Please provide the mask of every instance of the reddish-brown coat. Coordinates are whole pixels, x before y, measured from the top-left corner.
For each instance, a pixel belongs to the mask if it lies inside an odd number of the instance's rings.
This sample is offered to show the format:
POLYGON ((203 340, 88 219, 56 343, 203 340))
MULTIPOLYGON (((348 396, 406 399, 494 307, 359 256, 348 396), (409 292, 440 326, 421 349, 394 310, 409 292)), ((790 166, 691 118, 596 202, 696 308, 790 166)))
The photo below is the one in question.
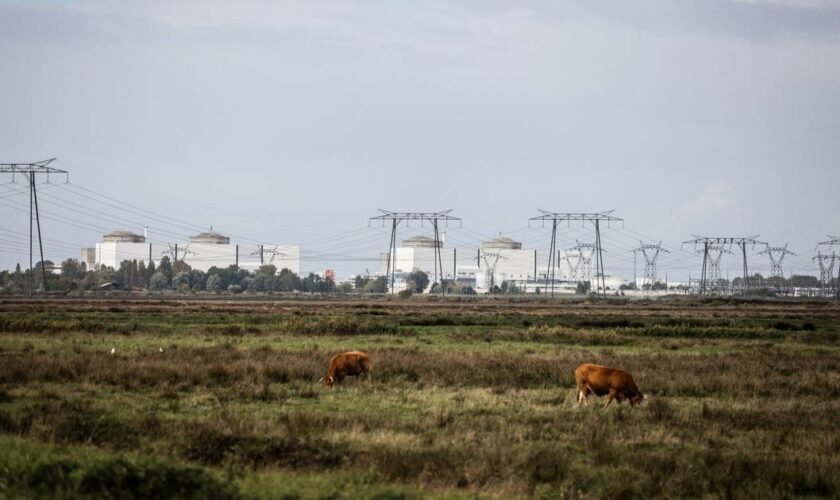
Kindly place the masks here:
POLYGON ((578 397, 578 404, 587 403, 588 394, 594 394, 598 396, 607 395, 606 408, 615 398, 619 403, 624 400, 629 400, 632 406, 644 400, 644 396, 639 390, 631 375, 624 370, 593 364, 586 363, 580 365, 575 371, 575 375, 578 397))
POLYGON ((330 365, 326 376, 321 379, 324 384, 329 387, 336 383, 341 383, 346 376, 364 376, 370 383, 371 379, 370 376, 372 365, 369 357, 365 352, 359 351, 350 351, 335 356, 331 358, 330 365))

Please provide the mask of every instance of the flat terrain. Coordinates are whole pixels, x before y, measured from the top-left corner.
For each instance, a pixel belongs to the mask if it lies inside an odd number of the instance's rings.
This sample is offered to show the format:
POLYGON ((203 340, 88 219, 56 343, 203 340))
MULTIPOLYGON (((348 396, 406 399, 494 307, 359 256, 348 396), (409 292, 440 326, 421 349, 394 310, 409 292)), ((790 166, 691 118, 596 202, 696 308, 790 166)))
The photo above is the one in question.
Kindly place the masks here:
POLYGON ((232 498, 484 496, 509 497, 840 497, 840 306, 837 302, 688 300, 598 302, 475 299, 471 300, 162 300, 0 300, 0 497, 132 496, 232 498), (640 406, 614 405, 604 412, 598 399, 585 409, 575 405, 573 370, 582 361, 621 367, 631 372, 648 399, 640 406), (374 363, 372 385, 351 379, 332 391, 318 384, 332 354, 352 349, 368 350, 374 363))

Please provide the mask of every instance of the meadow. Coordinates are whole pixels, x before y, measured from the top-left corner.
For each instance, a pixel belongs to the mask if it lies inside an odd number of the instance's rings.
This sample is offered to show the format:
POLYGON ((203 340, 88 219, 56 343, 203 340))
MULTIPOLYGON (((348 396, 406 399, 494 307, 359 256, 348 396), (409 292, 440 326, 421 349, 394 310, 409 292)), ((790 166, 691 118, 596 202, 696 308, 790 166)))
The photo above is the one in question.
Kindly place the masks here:
POLYGON ((0 497, 316 498, 523 497, 609 498, 702 497, 747 498, 840 497, 840 304, 834 301, 682 299, 643 301, 412 298, 408 300, 202 300, 196 299, 0 300, 0 497), (584 361, 620 367, 630 371, 647 398, 640 406, 614 405, 604 411, 598 398, 582 409, 575 404, 573 369, 584 361), (374 364, 372 385, 350 379, 332 391, 318 384, 332 354, 355 349, 367 350, 374 364))

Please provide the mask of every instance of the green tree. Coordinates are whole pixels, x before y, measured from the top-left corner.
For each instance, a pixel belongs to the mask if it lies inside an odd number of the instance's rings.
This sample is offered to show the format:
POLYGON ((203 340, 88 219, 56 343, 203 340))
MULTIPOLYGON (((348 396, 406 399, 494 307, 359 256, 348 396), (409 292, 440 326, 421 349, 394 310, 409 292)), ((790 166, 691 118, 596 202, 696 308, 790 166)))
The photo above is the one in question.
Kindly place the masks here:
POLYGON ((147 272, 145 262, 141 260, 138 265, 137 280, 137 285, 144 288, 148 286, 147 272))
POLYGON ((168 281, 163 271, 159 271, 152 275, 150 280, 149 287, 152 290, 163 290, 168 288, 168 281))
POLYGON ((156 271, 156 267, 154 261, 150 261, 146 267, 145 282, 148 285, 152 277, 156 271))
POLYGON ((200 270, 194 269, 189 272, 189 282, 192 289, 197 291, 204 290, 206 287, 207 274, 200 270))
POLYGON ((176 290, 183 291, 187 291, 190 287, 190 280, 189 282, 190 275, 189 271, 181 271, 174 276, 172 280, 172 288, 176 290))
POLYGON ((308 276, 301 281, 301 286, 304 291, 312 293, 327 293, 334 292, 336 287, 334 281, 329 278, 324 278, 311 272, 308 276))
POLYGON ((361 275, 357 275, 354 279, 354 286, 355 290, 362 293, 364 288, 371 279, 368 277, 362 277, 361 275))
POLYGON ((415 293, 422 293, 426 289, 429 284, 429 279, 428 274, 420 270, 416 270, 408 275, 406 278, 406 282, 409 288, 415 293))
POLYGON ((275 278, 276 286, 277 291, 288 292, 301 290, 301 281, 297 274, 286 268, 283 268, 275 278))
POLYGON ((388 284, 388 279, 384 276, 379 276, 372 279, 368 279, 362 291, 365 293, 379 293, 377 294, 387 293, 389 289, 388 284))
POLYGON ((171 285, 173 274, 173 267, 171 262, 168 256, 164 256, 160 261, 158 267, 158 272, 162 273, 166 279, 166 285, 167 287, 171 285))
POLYGON ((214 274, 208 276, 206 280, 206 291, 218 292, 221 288, 222 284, 222 278, 218 274, 214 274))

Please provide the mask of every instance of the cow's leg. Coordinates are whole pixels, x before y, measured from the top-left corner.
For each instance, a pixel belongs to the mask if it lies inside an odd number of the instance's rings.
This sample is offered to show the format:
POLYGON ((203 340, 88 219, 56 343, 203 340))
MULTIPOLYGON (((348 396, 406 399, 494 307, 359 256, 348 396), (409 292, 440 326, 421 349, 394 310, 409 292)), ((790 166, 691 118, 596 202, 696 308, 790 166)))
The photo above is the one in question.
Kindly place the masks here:
POLYGON ((583 388, 580 392, 580 399, 583 404, 583 406, 589 406, 589 387, 587 386, 583 386, 583 388))
POLYGON ((608 394, 606 403, 603 409, 607 409, 607 408, 616 395, 616 391, 613 389, 611 389, 608 394))
POLYGON ((586 398, 586 389, 579 386, 577 386, 577 404, 579 407, 582 405, 586 398))

